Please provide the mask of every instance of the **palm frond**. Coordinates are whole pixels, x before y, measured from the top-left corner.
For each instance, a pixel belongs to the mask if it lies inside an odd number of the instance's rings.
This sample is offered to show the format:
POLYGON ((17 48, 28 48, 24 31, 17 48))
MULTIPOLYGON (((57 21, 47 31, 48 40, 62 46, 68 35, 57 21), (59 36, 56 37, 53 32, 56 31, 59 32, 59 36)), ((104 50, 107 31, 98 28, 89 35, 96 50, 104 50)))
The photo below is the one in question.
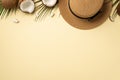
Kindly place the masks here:
POLYGON ((47 16, 52 14, 52 12, 58 8, 56 4, 54 7, 49 7, 45 6, 42 2, 42 0, 36 0, 35 2, 34 0, 36 7, 36 16, 35 20, 37 21, 38 20, 42 20, 47 16))
POLYGON ((0 17, 1 19, 4 18, 8 17, 10 13, 15 12, 16 12, 16 8, 12 9, 6 9, 2 6, 1 1, 1 0, 0 1, 0 17))
POLYGON ((113 4, 112 7, 113 9, 109 17, 110 21, 114 22, 116 17, 117 17, 117 5, 120 4, 120 0, 112 0, 113 4))

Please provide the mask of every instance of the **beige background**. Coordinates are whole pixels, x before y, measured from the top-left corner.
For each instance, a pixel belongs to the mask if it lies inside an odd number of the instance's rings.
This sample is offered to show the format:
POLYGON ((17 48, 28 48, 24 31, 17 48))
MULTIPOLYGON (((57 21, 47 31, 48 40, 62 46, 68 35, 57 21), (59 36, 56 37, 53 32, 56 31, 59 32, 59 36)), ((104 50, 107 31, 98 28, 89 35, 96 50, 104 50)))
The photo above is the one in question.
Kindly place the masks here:
POLYGON ((80 30, 72 27, 64 21, 62 17, 58 17, 59 13, 53 18, 48 18, 45 20, 41 22, 40 21, 36 22, 34 20, 34 16, 24 14, 20 12, 19 11, 16 15, 12 15, 6 19, 2 20, 0 20, 0 80, 120 80, 120 20, 119 16, 114 23, 110 22, 109 20, 99 27, 91 30, 80 30), (17 24, 13 23, 13 19, 15 19, 16 18, 21 21, 19 22, 21 23, 17 24))

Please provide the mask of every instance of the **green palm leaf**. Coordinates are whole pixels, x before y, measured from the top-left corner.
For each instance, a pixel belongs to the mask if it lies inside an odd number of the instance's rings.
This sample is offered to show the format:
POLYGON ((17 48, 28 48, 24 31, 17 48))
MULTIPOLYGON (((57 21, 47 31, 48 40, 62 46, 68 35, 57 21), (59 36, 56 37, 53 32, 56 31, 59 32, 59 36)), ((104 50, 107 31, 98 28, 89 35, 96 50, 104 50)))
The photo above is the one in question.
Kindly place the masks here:
POLYGON ((58 8, 56 4, 54 7, 49 7, 45 6, 42 2, 42 0, 35 0, 34 3, 35 1, 36 9, 36 13, 37 15, 35 19, 37 21, 38 20, 42 20, 47 16, 51 14, 53 10, 56 10, 58 8))
POLYGON ((9 14, 13 12, 16 12, 16 8, 14 9, 6 9, 2 6, 1 1, 1 0, 0 1, 0 16, 1 18, 5 18, 8 17, 9 14))
POLYGON ((112 0, 113 3, 112 8, 113 8, 112 12, 109 17, 110 21, 114 22, 116 17, 117 17, 117 5, 120 4, 120 0, 112 0))

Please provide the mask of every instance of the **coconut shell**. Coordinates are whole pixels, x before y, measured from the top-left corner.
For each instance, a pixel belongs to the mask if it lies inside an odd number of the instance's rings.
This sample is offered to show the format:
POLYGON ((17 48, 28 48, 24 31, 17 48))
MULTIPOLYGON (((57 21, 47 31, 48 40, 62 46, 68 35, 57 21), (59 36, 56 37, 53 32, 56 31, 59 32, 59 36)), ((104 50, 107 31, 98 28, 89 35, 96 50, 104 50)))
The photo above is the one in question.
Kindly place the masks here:
POLYGON ((25 0, 19 0, 18 4, 19 2, 19 4, 23 1, 25 0))
POLYGON ((1 0, 2 2, 2 6, 7 9, 15 8, 18 4, 18 1, 20 0, 1 0))
POLYGON ((117 7, 117 13, 120 17, 120 2, 117 7))
POLYGON ((18 2, 18 6, 20 6, 21 2, 25 1, 23 0, 19 0, 18 2))

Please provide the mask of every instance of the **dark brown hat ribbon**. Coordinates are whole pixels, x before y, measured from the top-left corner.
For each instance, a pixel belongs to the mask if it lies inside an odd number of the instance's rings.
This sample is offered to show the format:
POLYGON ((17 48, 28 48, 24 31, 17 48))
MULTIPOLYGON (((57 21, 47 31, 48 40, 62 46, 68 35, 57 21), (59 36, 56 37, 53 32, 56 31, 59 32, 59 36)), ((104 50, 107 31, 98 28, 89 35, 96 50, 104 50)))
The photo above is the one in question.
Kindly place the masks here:
POLYGON ((103 11, 100 10, 94 15, 92 17, 84 18, 77 15, 72 11, 70 4, 70 0, 68 0, 68 6, 71 13, 75 16, 81 19, 86 19, 90 20, 93 19, 101 13, 103 11))

